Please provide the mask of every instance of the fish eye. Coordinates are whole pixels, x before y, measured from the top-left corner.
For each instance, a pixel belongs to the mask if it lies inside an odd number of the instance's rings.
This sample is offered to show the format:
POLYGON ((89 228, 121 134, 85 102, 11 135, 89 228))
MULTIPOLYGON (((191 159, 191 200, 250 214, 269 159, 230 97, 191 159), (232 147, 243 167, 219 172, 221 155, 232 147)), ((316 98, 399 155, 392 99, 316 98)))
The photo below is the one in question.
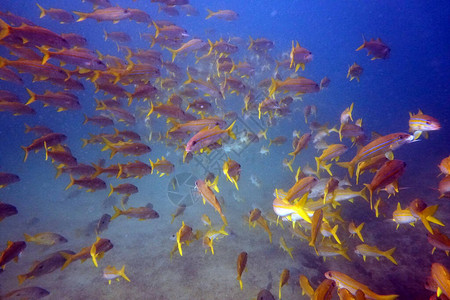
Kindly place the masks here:
POLYGON ((193 140, 192 145, 194 145, 198 142, 194 141, 193 140))
POLYGON ((429 125, 432 123, 430 121, 426 121, 426 124, 429 125))

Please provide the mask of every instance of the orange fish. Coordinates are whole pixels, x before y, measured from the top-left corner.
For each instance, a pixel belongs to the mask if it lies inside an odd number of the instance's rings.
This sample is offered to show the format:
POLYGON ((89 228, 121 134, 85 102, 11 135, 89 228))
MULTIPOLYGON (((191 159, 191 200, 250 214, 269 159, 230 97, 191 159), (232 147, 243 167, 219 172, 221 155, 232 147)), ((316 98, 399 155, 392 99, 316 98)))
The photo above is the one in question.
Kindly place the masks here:
POLYGON ((383 42, 382 42, 380 38, 374 39, 373 38, 368 41, 366 41, 364 35, 363 38, 363 44, 355 50, 358 51, 362 49, 367 49, 368 53, 367 55, 373 55, 372 60, 379 59, 385 59, 389 58, 390 52, 390 48, 383 42))
POLYGON ((204 205, 207 201, 220 215, 224 224, 228 225, 226 218, 222 212, 222 208, 216 196, 208 184, 204 181, 200 179, 195 182, 195 184, 197 189, 200 193, 202 196, 204 205))

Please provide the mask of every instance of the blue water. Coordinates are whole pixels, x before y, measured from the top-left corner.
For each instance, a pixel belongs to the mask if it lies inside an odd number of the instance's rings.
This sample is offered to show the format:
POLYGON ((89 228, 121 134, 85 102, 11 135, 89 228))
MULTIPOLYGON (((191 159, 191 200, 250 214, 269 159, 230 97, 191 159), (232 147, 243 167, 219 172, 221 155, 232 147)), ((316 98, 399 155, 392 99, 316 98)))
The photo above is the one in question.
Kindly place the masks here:
MULTIPOLYGON (((0 294, 18 288, 17 275, 27 272, 34 262, 57 250, 70 249, 76 252, 94 242, 96 236, 88 225, 105 213, 113 214, 112 204, 104 201, 110 189, 71 196, 76 187, 64 192, 70 178, 64 175, 55 180, 55 169, 42 152, 30 154, 24 164, 22 146, 30 145, 35 137, 31 134, 24 134, 25 124, 47 126, 68 136, 66 143, 80 163, 97 163, 100 158, 106 159, 106 165, 140 160, 147 163, 163 156, 175 163, 175 173, 161 178, 154 174, 139 179, 119 180, 101 175, 107 184, 132 183, 139 187, 139 193, 130 197, 129 206, 139 207, 151 202, 160 215, 160 219, 143 221, 121 217, 113 221, 102 237, 111 239, 114 247, 101 261, 98 270, 88 261, 83 264, 76 262, 67 269, 25 281, 24 286, 40 286, 50 291, 49 299, 244 299, 255 298, 260 289, 270 287, 273 294, 277 296, 279 275, 285 267, 291 270, 289 285, 283 288, 283 299, 302 298, 297 275, 306 274, 314 288, 324 279, 323 273, 329 270, 341 271, 359 280, 381 294, 399 294, 401 299, 425 299, 433 293, 422 287, 434 261, 450 267, 448 257, 439 249, 432 257, 425 230, 420 223, 414 228, 404 224, 395 232, 395 224, 389 222, 398 201, 404 207, 416 197, 420 197, 430 205, 439 204, 437 218, 446 224, 450 223, 448 198, 438 199, 438 163, 449 154, 450 136, 450 95, 449 24, 450 6, 447 1, 341 1, 222 1, 191 1, 199 15, 172 17, 158 11, 158 4, 147 1, 111 1, 113 5, 144 10, 155 20, 169 20, 186 29, 190 37, 213 41, 239 37, 243 39, 238 53, 231 55, 234 62, 249 60, 256 68, 256 74, 245 82, 260 94, 268 91, 256 88, 259 82, 274 75, 275 63, 268 63, 269 70, 262 70, 255 53, 248 51, 248 37, 271 39, 275 45, 268 55, 277 60, 290 51, 292 39, 311 51, 314 57, 299 74, 318 82, 326 76, 332 80, 329 87, 292 104, 290 115, 277 119, 277 125, 269 128, 268 137, 287 136, 285 145, 270 147, 270 154, 266 156, 259 153, 262 146, 268 147, 267 140, 227 154, 243 166, 238 192, 219 170, 226 156, 221 149, 209 155, 199 155, 188 165, 182 163, 181 152, 161 141, 147 141, 150 130, 166 132, 165 118, 151 117, 152 128, 147 127, 143 117, 138 118, 135 126, 126 126, 118 122, 117 129, 135 130, 152 149, 151 153, 136 158, 117 155, 109 161, 109 151, 102 152, 99 145, 82 146, 81 138, 88 138, 88 133, 113 132, 90 125, 82 125, 84 114, 95 115, 95 99, 109 99, 102 92, 96 93, 93 84, 82 79, 85 91, 72 91, 80 100, 82 110, 57 113, 53 107, 45 108, 39 103, 30 104, 38 113, 32 116, 13 116, 7 112, 0 112, 0 171, 20 175, 21 181, 0 190, 0 200, 16 206, 20 214, 5 219, 0 225, 0 248, 6 247, 7 240, 23 240, 23 233, 34 234, 45 231, 59 232, 70 241, 66 244, 47 248, 29 243, 18 264, 9 263, 0 278, 0 294), (367 243, 385 250, 396 246, 397 266, 382 258, 379 262, 372 258, 365 262, 352 251, 359 242, 347 238, 346 226, 341 225, 338 234, 345 243, 352 261, 329 258, 324 263, 306 242, 290 237, 290 233, 272 224, 273 244, 269 244, 267 234, 260 228, 249 230, 242 217, 256 206, 266 213, 272 210, 274 188, 288 189, 294 182, 293 174, 281 165, 291 150, 292 130, 300 130, 302 134, 309 130, 303 119, 303 106, 313 104, 317 106, 317 122, 339 127, 340 113, 353 102, 355 106, 352 116, 363 119, 363 126, 368 137, 373 130, 383 135, 395 132, 408 132, 409 112, 421 111, 439 120, 443 129, 430 133, 430 137, 397 150, 394 155, 408 164, 399 186, 408 188, 388 200, 387 215, 376 219, 365 201, 356 200, 354 204, 344 203, 341 216, 347 221, 366 222, 363 234, 367 243), (171 215, 177 209, 167 198, 167 189, 172 176, 185 172, 204 179, 206 169, 220 175, 219 186, 231 234, 215 242, 215 255, 205 254, 200 239, 184 249, 183 258, 177 254, 169 261, 169 253, 175 242, 169 238, 180 228, 182 220, 196 230, 206 231, 199 218, 206 212, 218 229, 222 225, 218 214, 209 206, 202 205, 198 200, 170 225, 171 215), (370 60, 366 50, 355 51, 363 42, 362 34, 367 39, 380 37, 392 50, 387 60, 370 60), (110 264, 119 268, 124 264, 131 281, 109 284, 102 277, 102 269, 110 264), (244 290, 240 290, 236 279, 236 257, 242 251, 249 252, 248 271, 243 274, 244 290), (238 20, 230 22, 212 18, 206 21, 207 9, 231 9, 239 14, 238 20), (365 68, 359 82, 346 79, 348 67, 355 62, 365 68), (281 235, 293 250, 294 261, 278 247, 281 235), (259 178, 262 186, 256 187, 250 181, 252 174, 259 178), (235 198, 243 198, 246 202, 237 202, 235 198)), ((88 40, 88 48, 124 58, 114 42, 104 40, 103 30, 127 32, 132 37, 131 48, 149 49, 149 42, 140 39, 139 33, 155 33, 152 27, 126 20, 117 23, 88 20, 62 25, 47 16, 40 20, 38 7, 28 0, 2 2, 1 10, 19 15, 57 33, 78 33, 88 40)), ((46 82, 31 82, 31 74, 21 74, 24 86, 0 81, 0 89, 12 91, 25 103, 29 97, 25 87, 39 94, 49 90, 56 92, 61 89, 46 82)), ((253 130, 267 127, 254 116, 249 121, 242 118, 243 96, 226 93, 225 111, 235 111, 239 114, 238 131, 247 124, 253 130)), ((78 1, 39 1, 43 7, 88 12, 92 11, 91 3, 78 1)), ((314 156, 320 155, 311 144, 296 159, 294 167, 315 166, 314 156)), ((187 58, 177 57, 175 61, 184 72, 188 65, 197 67, 192 53, 187 58)), ((129 111, 138 115, 137 107, 148 109, 148 102, 134 102, 129 111)), ((153 80, 153 84, 160 89, 160 101, 164 102, 173 91, 165 91, 153 80)), ((357 151, 353 147, 340 160, 349 161, 357 151)), ((338 178, 347 175, 344 169, 332 166, 338 178)), ((0 47, 0 56, 14 59, 4 47, 0 47)), ((155 46, 163 54, 164 60, 171 60, 170 52, 155 46)), ((328 144, 340 142, 333 133, 327 140, 328 144)), ((362 182, 369 183, 373 175, 364 174, 362 182)), ((290 75, 290 71, 281 71, 283 79, 290 75)), ((188 77, 183 73, 179 85, 188 77)), ((450 234, 445 226, 441 231, 450 234)))

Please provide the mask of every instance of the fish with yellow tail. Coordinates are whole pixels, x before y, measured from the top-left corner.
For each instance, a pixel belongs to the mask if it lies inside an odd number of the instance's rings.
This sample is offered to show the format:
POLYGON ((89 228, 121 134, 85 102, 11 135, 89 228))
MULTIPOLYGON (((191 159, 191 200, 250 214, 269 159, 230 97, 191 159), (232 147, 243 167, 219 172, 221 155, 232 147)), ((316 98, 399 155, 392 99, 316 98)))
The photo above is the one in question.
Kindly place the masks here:
POLYGON ((448 269, 446 267, 439 263, 433 263, 431 269, 431 276, 433 280, 437 286, 437 290, 436 295, 439 297, 443 294, 448 297, 450 297, 450 273, 448 269))
POLYGON ((386 162, 377 172, 372 180, 370 184, 365 184, 365 185, 369 191, 370 195, 370 203, 371 211, 373 208, 373 202, 372 200, 373 192, 379 189, 381 189, 392 183, 396 182, 403 174, 405 170, 406 164, 404 161, 394 159, 386 162))
POLYGON ((213 255, 214 255, 213 241, 229 235, 227 231, 225 229, 225 225, 224 225, 218 230, 211 228, 206 232, 203 238, 203 246, 205 249, 205 255, 207 252, 208 248, 210 249, 213 255))
POLYGON ((329 237, 333 236, 333 237, 339 245, 341 242, 337 234, 338 227, 337 223, 332 229, 331 227, 328 223, 324 222, 321 225, 320 231, 323 237, 329 237))
POLYGON ((268 233, 269 237, 269 242, 272 243, 272 232, 271 232, 269 227, 265 218, 261 215, 256 221, 256 225, 257 224, 268 233))
POLYGON ((261 216, 261 210, 257 208, 254 208, 253 210, 249 212, 249 218, 248 220, 249 224, 249 229, 251 225, 252 226, 255 227, 256 225, 255 223, 257 219, 261 216))
POLYGON ((428 115, 423 114, 423 112, 419 109, 418 113, 414 114, 410 113, 409 126, 409 132, 412 132, 415 140, 419 138, 422 133, 424 132, 425 138, 429 138, 428 137, 427 131, 433 131, 438 130, 442 127, 441 126, 438 120, 428 115))
POLYGON ((159 176, 161 177, 165 175, 169 176, 174 170, 175 168, 174 164, 172 163, 163 156, 162 155, 161 159, 157 159, 156 163, 151 161, 153 160, 149 159, 151 165, 152 173, 154 172, 152 171, 157 171, 157 174, 161 175, 159 176))
POLYGON ((123 278, 127 281, 130 282, 130 279, 126 276, 125 271, 125 265, 123 265, 123 267, 119 270, 115 269, 117 268, 113 266, 107 266, 103 271, 103 278, 104 278, 108 280, 108 284, 111 284, 111 282, 114 278, 115 279, 118 281, 119 281, 121 276, 123 278))
POLYGON ((420 219, 425 227, 429 232, 433 234, 433 230, 430 225, 429 222, 431 222, 441 226, 445 226, 443 223, 434 217, 435 212, 437 211, 438 205, 428 206, 427 205, 424 201, 419 198, 415 198, 410 204, 408 208, 413 216, 416 218, 420 219))
POLYGON ((311 238, 309 244, 309 246, 314 247, 314 248, 317 254, 317 249, 315 244, 317 239, 318 234, 319 234, 323 219, 323 210, 321 209, 319 209, 315 211, 312 217, 311 232, 311 238))
POLYGON ((295 204, 290 204, 289 202, 278 197, 273 200, 273 209, 275 213, 278 217, 284 217, 292 219, 292 215, 297 215, 299 219, 303 219, 309 223, 312 222, 307 211, 305 209, 305 205, 307 196, 306 194, 295 204))
POLYGON ((224 224, 228 225, 226 218, 222 211, 222 208, 216 196, 208 184, 204 181, 200 179, 195 182, 195 184, 197 189, 202 196, 204 205, 207 201, 220 215, 224 224))
POLYGON ((280 241, 279 239, 280 244, 280 248, 287 252, 293 261, 293 259, 292 252, 294 248, 293 247, 289 248, 286 243, 283 237, 280 237, 280 241))
POLYGON ((435 249, 439 249, 445 251, 446 255, 449 256, 450 252, 450 238, 444 234, 440 232, 436 227, 434 230, 433 228, 433 234, 427 233, 427 239, 428 241, 433 247, 431 254, 434 254, 435 249))
POLYGON ((292 48, 290 54, 290 64, 289 68, 291 69, 294 65, 295 67, 295 71, 296 73, 301 66, 302 70, 306 69, 305 68, 305 64, 311 61, 312 61, 313 57, 312 52, 304 48, 299 45, 298 41, 297 40, 295 47, 294 45, 294 41, 292 41, 292 48))
POLYGON ((338 289, 347 289, 352 295, 356 295, 357 290, 361 290, 365 294, 367 299, 386 300, 393 300, 398 298, 400 296, 394 294, 390 295, 379 295, 374 292, 366 285, 357 281, 351 277, 343 273, 336 271, 329 271, 325 273, 325 277, 328 279, 334 280, 338 289))
POLYGON ((398 265, 396 261, 393 257, 392 255, 394 252, 396 248, 395 247, 386 251, 382 251, 380 250, 375 246, 370 246, 366 244, 361 244, 356 247, 355 253, 363 256, 363 260, 365 261, 367 256, 371 256, 376 258, 378 261, 380 256, 383 256, 388 259, 393 263, 396 265, 398 265))
POLYGON ((185 149, 185 153, 194 152, 198 151, 202 152, 209 146, 217 142, 221 139, 224 134, 228 134, 231 138, 236 139, 236 137, 232 130, 235 123, 235 121, 226 129, 222 129, 218 126, 211 128, 204 128, 194 135, 187 143, 185 149))
POLYGON ((290 271, 287 269, 283 269, 283 270, 280 277, 279 286, 279 299, 281 300, 281 288, 286 284, 287 284, 290 277, 290 271))
POLYGON ((300 286, 302 289, 302 295, 306 295, 312 298, 314 294, 314 290, 311 286, 308 279, 305 275, 300 275, 299 278, 299 282, 300 286))
POLYGON ((182 244, 186 243, 187 246, 189 243, 189 241, 193 233, 192 232, 192 227, 185 225, 184 221, 183 220, 182 225, 176 234, 176 240, 178 248, 181 257, 183 255, 182 252, 182 244))
POLYGON ((237 162, 229 158, 228 160, 224 162, 223 167, 223 172, 226 176, 228 180, 234 184, 237 190, 239 190, 238 184, 237 181, 239 180, 241 172, 241 165, 237 162))
POLYGON ((342 144, 332 144, 327 147, 322 153, 319 157, 315 157, 317 167, 316 171, 318 175, 320 171, 320 167, 322 167, 328 172, 330 176, 332 176, 332 172, 330 170, 331 164, 326 164, 327 161, 334 161, 332 160, 338 161, 340 156, 345 153, 348 149, 348 147, 342 144))
POLYGON ((237 264, 237 279, 240 285, 240 289, 243 290, 243 286, 241 278, 242 274, 244 270, 247 270, 246 263, 247 265, 247 259, 248 255, 247 252, 242 252, 238 255, 237 264))
POLYGON ((357 227, 353 221, 349 223, 348 230, 349 232, 351 237, 352 237, 356 234, 360 239, 363 243, 364 241, 364 240, 362 236, 361 231, 365 224, 364 222, 358 225, 357 227))
POLYGON ((355 156, 350 162, 346 162, 336 163, 340 166, 348 169, 350 177, 353 177, 354 170, 356 165, 360 162, 365 161, 369 159, 378 155, 383 154, 387 156, 388 158, 393 159, 392 151, 397 149, 403 145, 411 142, 414 140, 414 136, 409 134, 399 132, 401 133, 394 133, 384 136, 377 138, 359 150, 359 151, 355 156))
POLYGON ((93 263, 96 267, 98 267, 97 258, 102 258, 103 257, 105 252, 111 249, 113 246, 109 239, 104 239, 97 236, 97 238, 96 242, 94 242, 90 248, 90 253, 93 263))
MULTIPOLYGON (((293 203, 295 199, 300 198, 305 195, 309 193, 314 186, 318 183, 318 179, 316 177, 312 176, 308 176, 300 179, 290 188, 283 199, 285 201, 289 203, 293 203)), ((275 190, 275 192, 278 196, 280 194, 280 190, 275 190)))

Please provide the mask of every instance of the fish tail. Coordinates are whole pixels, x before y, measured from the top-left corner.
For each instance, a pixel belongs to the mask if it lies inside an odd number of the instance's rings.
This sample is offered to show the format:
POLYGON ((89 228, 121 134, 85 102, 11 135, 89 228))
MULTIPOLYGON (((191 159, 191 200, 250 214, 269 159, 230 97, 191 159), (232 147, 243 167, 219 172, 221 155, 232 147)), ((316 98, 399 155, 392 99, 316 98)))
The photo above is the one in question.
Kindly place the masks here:
POLYGON ((207 17, 204 19, 208 19, 212 17, 212 15, 213 17, 215 13, 211 10, 210 9, 206 9, 208 13, 207 17))
POLYGON ((81 141, 82 139, 83 145, 82 143, 82 148, 83 148, 89 144, 89 140, 87 139, 82 138, 81 141))
POLYGON ((84 120, 82 124, 83 125, 87 124, 88 120, 89 121, 88 117, 84 112, 84 120))
POLYGON ((294 161, 295 157, 293 158, 286 163, 288 164, 286 164, 291 172, 293 173, 293 170, 292 165, 294 161))
POLYGON ((271 84, 269 88, 269 97, 272 97, 275 92, 278 88, 278 84, 276 80, 272 77, 271 80, 271 84))
POLYGON ((116 207, 118 206, 113 206, 115 213, 111 218, 111 220, 115 219, 116 218, 122 214, 122 211, 118 208, 116 207))
POLYGON ((41 12, 41 13, 39 17, 42 18, 46 15, 46 10, 41 6, 37 3, 36 4, 40 10, 41 12))
POLYGON ((71 173, 70 175, 70 182, 65 189, 66 190, 67 190, 72 186, 74 186, 72 185, 76 182, 75 181, 73 177, 71 173))
POLYGON ((366 44, 366 41, 364 35, 362 35, 363 40, 363 44, 354 51, 358 51, 364 48, 365 48, 366 44))
POLYGON ((152 103, 151 101, 151 106, 150 110, 147 115, 147 118, 153 113, 154 109, 153 101, 152 103))
POLYGON ((226 131, 228 134, 232 139, 236 139, 236 135, 233 133, 232 129, 236 121, 236 119, 226 130, 226 131))
POLYGON ((444 225, 442 222, 435 218, 433 216, 436 211, 438 207, 438 205, 432 205, 434 206, 429 206, 422 211, 419 216, 422 222, 428 231, 432 234, 434 234, 434 233, 429 223, 430 222, 432 222, 439 225, 444 226, 444 225))
POLYGON ((339 254, 345 258, 349 261, 351 261, 351 258, 348 256, 347 251, 348 250, 344 249, 340 251, 339 250, 339 254))
POLYGON ((59 252, 61 256, 63 256, 65 258, 65 262, 62 267, 61 270, 65 269, 72 261, 72 257, 73 257, 72 255, 65 252, 59 252))
POLYGON ((91 247, 90 254, 92 258, 93 263, 98 269, 98 265, 97 258, 98 254, 96 253, 97 251, 95 244, 95 242, 91 247))
POLYGON ((175 219, 175 214, 171 214, 172 218, 171 223, 172 225, 175 219))
POLYGON ((392 255, 396 249, 396 247, 393 248, 384 252, 383 255, 392 262, 396 265, 397 265, 397 263, 395 259, 394 259, 392 255))
POLYGON ((240 285, 240 289, 243 290, 243 284, 241 279, 239 275, 237 278, 237 280, 238 280, 240 285))
POLYGON ((108 195, 109 198, 114 192, 114 188, 112 184, 110 182, 110 186, 111 190, 109 194, 108 195))
POLYGON ((154 164, 150 158, 149 160, 151 167, 151 175, 153 173, 154 169, 154 164))
POLYGON ((24 162, 26 162, 28 155, 29 151, 28 153, 28 147, 22 146, 21 147, 25 152, 24 162))
POLYGON ((0 20, 0 40, 4 39, 6 37, 10 34, 10 31, 11 27, 5 22, 1 19, 0 20))
POLYGON ((119 166, 119 170, 116 178, 119 178, 123 173, 123 168, 122 164, 119 163, 118 166, 119 166))
POLYGON ((362 236, 361 231, 364 226, 365 223, 364 222, 362 223, 357 227, 355 231, 356 231, 356 233, 362 242, 364 242, 364 240, 362 236))
POLYGON ((342 123, 340 126, 338 134, 339 134, 339 138, 342 143, 342 130, 345 124, 346 123, 342 123))
POLYGON ((25 233, 24 232, 24 237, 26 242, 28 242, 32 241, 32 236, 25 233))
POLYGON ((226 218, 225 215, 221 214, 221 218, 223 222, 224 225, 227 226, 228 226, 228 223, 226 218))
POLYGON ((63 165, 58 166, 56 167, 57 173, 56 171, 55 179, 59 177, 62 173, 63 169, 63 165))
POLYGON ((19 283, 20 286, 27 278, 26 274, 22 274, 24 275, 19 275, 17 276, 19 283))
POLYGON ((368 201, 366 190, 367 189, 369 188, 365 187, 363 188, 362 188, 360 192, 359 191, 359 195, 365 200, 368 201))
POLYGON ((308 195, 308 193, 306 193, 306 195, 305 193, 296 205, 295 203, 295 212, 300 215, 303 219, 309 223, 313 223, 312 222, 309 216, 304 209, 304 207, 306 203, 308 195))
POLYGON ((254 41, 251 36, 249 36, 250 44, 248 48, 249 51, 253 46, 254 44, 254 41))
POLYGON ((86 13, 75 11, 72 12, 77 15, 80 18, 75 22, 82 22, 80 21, 86 20, 89 14, 87 13, 86 13))
POLYGON ((178 52, 179 51, 166 47, 166 49, 170 51, 172 54, 172 62, 174 62, 174 60, 178 52))
POLYGON ((365 189, 366 187, 369 191, 369 199, 371 210, 373 210, 373 190, 371 188, 370 184, 363 184, 365 185, 365 189))
POLYGON ((123 266, 119 272, 119 275, 123 277, 123 278, 129 282, 130 282, 130 279, 126 276, 125 271, 125 265, 123 265, 123 266))
POLYGON ((208 43, 210 47, 209 51, 206 55, 206 57, 209 56, 214 48, 214 45, 211 40, 208 39, 208 43))
POLYGON ((337 235, 337 233, 338 225, 335 225, 331 231, 332 234, 335 239, 338 243, 339 244, 341 244, 341 242, 337 235))
POLYGON ((27 105, 28 105, 36 101, 36 94, 29 89, 27 87, 26 89, 30 96, 29 101, 28 99, 27 103, 24 104, 27 105))
POLYGON ((153 21, 153 24, 155 28, 155 33, 154 40, 152 43, 153 46, 154 44, 154 42, 155 42, 157 37, 159 36, 160 30, 159 26, 154 22, 156 21, 153 21))

